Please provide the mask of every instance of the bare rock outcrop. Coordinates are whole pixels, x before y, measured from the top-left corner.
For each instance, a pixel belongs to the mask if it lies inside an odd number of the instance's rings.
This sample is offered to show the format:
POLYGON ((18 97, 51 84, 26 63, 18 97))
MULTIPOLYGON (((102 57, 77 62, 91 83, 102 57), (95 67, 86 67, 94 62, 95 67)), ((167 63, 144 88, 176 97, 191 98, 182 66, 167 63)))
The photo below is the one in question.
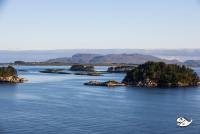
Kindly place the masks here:
POLYGON ((111 80, 104 82, 100 82, 93 80, 91 81, 90 81, 86 83, 84 83, 84 85, 95 86, 105 86, 109 87, 122 86, 126 86, 126 84, 119 82, 111 80))

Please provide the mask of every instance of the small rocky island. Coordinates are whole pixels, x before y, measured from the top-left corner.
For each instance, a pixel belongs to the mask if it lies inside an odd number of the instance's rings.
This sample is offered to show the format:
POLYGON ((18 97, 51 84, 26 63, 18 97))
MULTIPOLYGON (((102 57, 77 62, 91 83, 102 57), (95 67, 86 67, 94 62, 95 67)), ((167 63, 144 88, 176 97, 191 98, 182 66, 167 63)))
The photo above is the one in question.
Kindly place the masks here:
POLYGON ((46 69, 39 72, 42 73, 47 73, 60 74, 72 74, 64 71, 66 70, 64 69, 46 69))
POLYGON ((74 73, 74 75, 81 75, 94 76, 102 76, 104 75, 100 72, 76 72, 78 73, 74 73))
POLYGON ((7 66, 9 67, 0 67, 0 83, 22 83, 26 81, 27 81, 27 80, 23 78, 19 78, 17 74, 17 70, 13 67, 11 66, 7 66))
POLYGON ((104 82, 100 82, 93 80, 91 81, 90 81, 86 83, 84 83, 84 85, 95 86, 105 86, 109 87, 122 86, 126 86, 126 84, 125 83, 121 83, 116 81, 111 80, 104 82))
POLYGON ((128 72, 127 73, 123 81, 125 84, 134 86, 143 87, 185 87, 198 86, 200 80, 197 74, 191 69, 183 65, 170 64, 166 64, 162 62, 147 62, 147 63, 139 65, 139 66, 132 70, 128 72))
POLYGON ((135 68, 137 66, 129 65, 120 65, 122 66, 117 66, 109 67, 107 70, 107 72, 114 73, 125 73, 135 68))
POLYGON ((70 71, 74 71, 77 72, 73 74, 77 75, 81 75, 94 76, 103 76, 103 74, 104 73, 100 72, 95 71, 95 70, 94 66, 90 65, 75 64, 70 67, 70 71))
POLYGON ((90 65, 83 65, 79 64, 75 64, 71 66, 70 69, 72 71, 81 71, 90 72, 94 72, 95 71, 94 66, 90 65))

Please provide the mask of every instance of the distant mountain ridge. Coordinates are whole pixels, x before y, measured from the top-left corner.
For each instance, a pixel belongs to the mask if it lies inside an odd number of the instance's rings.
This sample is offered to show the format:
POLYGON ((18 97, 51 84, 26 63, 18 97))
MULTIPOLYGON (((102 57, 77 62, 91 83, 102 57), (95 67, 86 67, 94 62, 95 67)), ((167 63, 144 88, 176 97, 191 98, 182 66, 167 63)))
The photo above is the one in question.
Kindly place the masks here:
POLYGON ((118 63, 133 64, 141 64, 147 61, 160 61, 162 60, 158 58, 150 55, 134 54, 107 54, 109 55, 98 56, 93 58, 93 59, 89 62, 94 64, 101 63, 105 63, 103 64, 112 63, 118 63))
POLYGON ((182 61, 191 60, 200 60, 200 49, 65 49, 61 50, 20 50, 16 51, 0 50, 0 63, 5 63, 17 61, 36 62, 47 61, 45 60, 51 59, 55 59, 59 57, 70 57, 75 54, 80 53, 85 53, 100 54, 104 55, 111 54, 123 54, 121 53, 131 54, 136 53, 146 55, 151 55, 162 59, 166 59, 170 60, 174 59, 182 61))
POLYGON ((72 57, 63 57, 61 58, 51 59, 45 62, 52 63, 56 62, 63 63, 74 63, 85 64, 89 64, 92 59, 96 57, 101 56, 100 54, 74 54, 76 55, 72 55, 72 57))
POLYGON ((86 64, 110 64, 114 63, 119 64, 142 64, 148 61, 152 61, 157 62, 162 61, 166 63, 172 63, 179 64, 180 62, 176 60, 171 60, 161 59, 157 57, 149 55, 137 54, 109 54, 105 55, 97 54, 90 54, 86 53, 88 54, 76 54, 71 57, 65 57, 61 58, 51 59, 45 62, 50 63, 64 63, 69 64, 73 63, 86 64))
POLYGON ((92 60, 97 57, 102 56, 99 54, 76 54, 74 55, 73 55, 71 59, 72 59, 73 62, 87 64, 87 63, 91 63, 91 59, 92 60))

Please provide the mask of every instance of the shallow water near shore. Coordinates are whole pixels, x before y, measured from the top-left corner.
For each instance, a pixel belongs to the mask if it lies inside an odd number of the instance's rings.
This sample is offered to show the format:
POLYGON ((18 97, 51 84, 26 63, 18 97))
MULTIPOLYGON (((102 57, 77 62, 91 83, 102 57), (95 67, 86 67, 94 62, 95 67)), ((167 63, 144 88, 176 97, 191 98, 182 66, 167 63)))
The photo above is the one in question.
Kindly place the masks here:
MULTIPOLYGON (((19 72, 19 76, 29 79, 28 82, 21 84, 0 84, 0 105, 1 109, 0 120, 0 133, 15 134, 25 134, 29 133, 36 134, 62 134, 66 133, 73 134, 151 134, 167 134, 171 133, 182 134, 199 134, 200 130, 200 87, 192 88, 164 88, 166 89, 155 88, 147 89, 149 88, 126 87, 100 87, 84 86, 83 83, 93 80, 105 81, 110 79, 120 81, 122 80, 125 74, 106 74, 103 76, 81 76, 70 74, 45 74, 39 73, 39 71, 48 68, 63 68, 67 70, 70 67, 54 67, 20 66, 15 68, 23 70, 19 72), (193 123, 189 126, 185 128, 181 128, 176 125, 176 118, 180 116, 185 116, 193 119, 193 123)), ((106 70, 106 67, 97 67, 97 70, 102 71, 106 70)), ((196 72, 200 75, 200 68, 195 68, 196 72)))

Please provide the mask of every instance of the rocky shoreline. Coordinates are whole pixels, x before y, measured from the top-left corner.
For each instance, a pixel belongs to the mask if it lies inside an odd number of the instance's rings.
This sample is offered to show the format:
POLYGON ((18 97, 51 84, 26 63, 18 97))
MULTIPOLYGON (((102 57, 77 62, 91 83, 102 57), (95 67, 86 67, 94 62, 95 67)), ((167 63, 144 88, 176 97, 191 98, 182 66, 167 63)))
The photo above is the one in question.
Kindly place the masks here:
POLYGON ((10 76, 8 77, 0 77, 0 83, 22 83, 28 80, 24 78, 20 78, 16 76, 10 76))
MULTIPOLYGON (((178 85, 174 85, 170 84, 162 86, 159 86, 158 83, 151 81, 151 80, 143 82, 139 82, 135 84, 129 84, 121 82, 116 82, 118 81, 111 80, 104 82, 100 82, 95 80, 91 80, 91 81, 84 83, 84 85, 93 86, 103 86, 110 87, 123 86, 142 87, 150 88, 165 87, 192 87, 189 85, 187 85, 183 83, 178 83, 178 85)), ((200 86, 200 82, 199 81, 197 85, 193 85, 196 86, 200 86)))
POLYGON ((190 85, 187 83, 177 82, 179 83, 168 83, 160 85, 160 84, 152 80, 147 80, 143 81, 140 81, 134 84, 130 84, 126 83, 127 85, 135 87, 141 87, 152 88, 161 87, 165 88, 166 86, 166 88, 181 87, 193 87, 200 86, 200 82, 196 83, 198 84, 192 84, 194 85, 190 84, 190 85))

